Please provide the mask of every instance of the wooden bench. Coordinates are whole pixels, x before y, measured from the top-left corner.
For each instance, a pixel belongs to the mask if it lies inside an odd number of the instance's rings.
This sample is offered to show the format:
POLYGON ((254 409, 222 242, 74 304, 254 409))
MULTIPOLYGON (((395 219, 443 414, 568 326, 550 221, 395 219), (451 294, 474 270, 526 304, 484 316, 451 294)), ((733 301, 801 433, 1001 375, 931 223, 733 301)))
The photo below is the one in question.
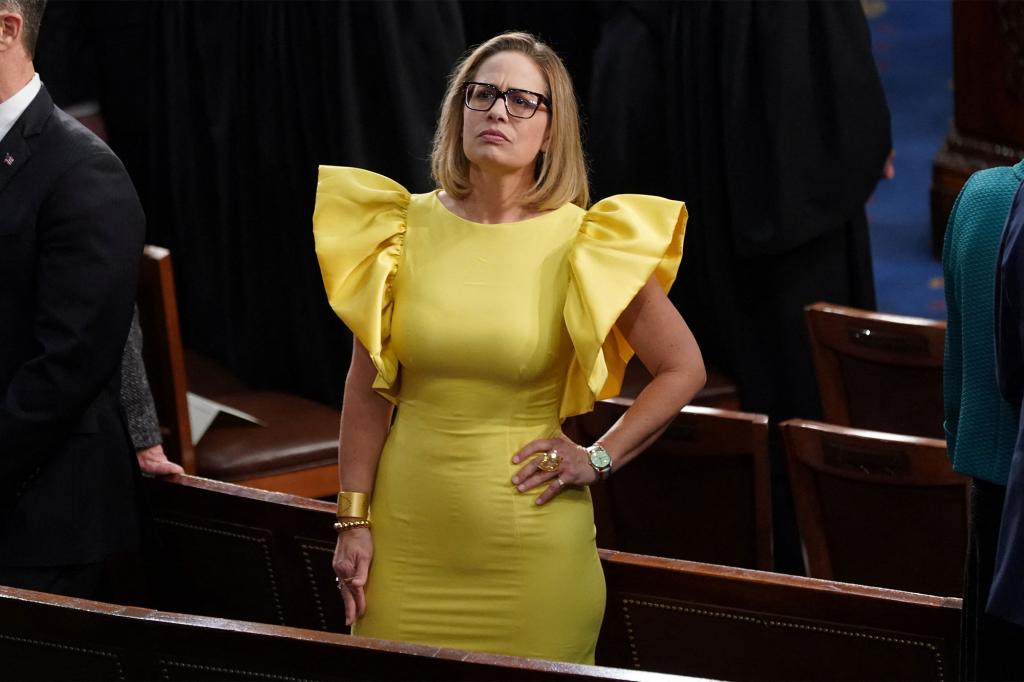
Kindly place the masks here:
MULTIPOLYGON (((920 595, 747 570, 600 550, 608 588, 608 608, 598 648, 598 664, 732 680, 956 679, 960 600, 920 595)), ((158 546, 150 546, 151 586, 158 608, 337 632, 344 631, 343 616, 330 565, 334 540, 332 504, 183 476, 146 480, 158 546)))
POLYGON ((660 681, 683 679, 649 673, 484 654, 348 636, 287 627, 126 607, 0 586, 0 680, 260 680, 530 680, 539 679, 660 681))
POLYGON ((952 680, 958 677, 960 600, 750 570, 601 551, 609 597, 597 658, 599 664, 730 680, 952 680))

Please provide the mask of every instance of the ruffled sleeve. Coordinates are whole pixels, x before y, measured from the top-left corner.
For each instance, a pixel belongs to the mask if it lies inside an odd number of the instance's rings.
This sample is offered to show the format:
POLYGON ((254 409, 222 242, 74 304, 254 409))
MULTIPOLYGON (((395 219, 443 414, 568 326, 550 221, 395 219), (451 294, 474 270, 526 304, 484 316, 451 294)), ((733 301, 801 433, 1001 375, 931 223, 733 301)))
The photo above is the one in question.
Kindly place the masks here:
POLYGON ((386 177, 361 169, 330 166, 320 166, 313 222, 316 250, 328 299, 332 308, 367 350, 378 372, 373 387, 392 402, 397 399, 398 361, 391 346, 392 282, 401 260, 410 194, 404 187, 386 177))
POLYGON ((688 213, 683 203, 658 197, 639 195, 617 195, 598 202, 585 214, 570 259, 570 281, 564 312, 564 319, 576 353, 569 369, 560 412, 562 418, 590 411, 595 401, 616 395, 620 392, 626 366, 634 352, 624 335, 614 326, 620 315, 653 274, 664 291, 668 292, 676 277, 682 254, 682 245, 688 213))

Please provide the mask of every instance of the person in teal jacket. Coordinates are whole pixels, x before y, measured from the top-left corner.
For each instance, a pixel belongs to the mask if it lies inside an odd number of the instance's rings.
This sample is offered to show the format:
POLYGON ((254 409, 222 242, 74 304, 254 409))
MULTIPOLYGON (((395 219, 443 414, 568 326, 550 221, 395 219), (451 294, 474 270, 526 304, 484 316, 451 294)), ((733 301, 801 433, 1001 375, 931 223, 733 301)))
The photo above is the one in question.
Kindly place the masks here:
POLYGON ((966 561, 961 636, 961 680, 1019 679, 1024 669, 1024 645, 1018 628, 984 612, 992 582, 1001 517, 1009 471, 1018 431, 1018 411, 1000 395, 995 366, 995 276, 1000 240, 1013 198, 1024 179, 1024 160, 1014 166, 989 169, 973 174, 959 195, 950 216, 943 251, 943 263, 948 320, 944 366, 945 427, 948 452, 955 470, 971 477, 970 505, 971 513, 966 561))

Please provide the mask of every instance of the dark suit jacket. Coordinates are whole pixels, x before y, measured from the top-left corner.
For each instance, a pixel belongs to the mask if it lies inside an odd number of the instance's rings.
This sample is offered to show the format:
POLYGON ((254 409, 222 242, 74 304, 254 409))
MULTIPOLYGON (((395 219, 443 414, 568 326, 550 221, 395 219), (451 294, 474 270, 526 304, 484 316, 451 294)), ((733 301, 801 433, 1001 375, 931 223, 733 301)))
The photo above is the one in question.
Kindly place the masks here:
MULTIPOLYGON (((1024 305, 1024 184, 1016 192, 1003 232, 997 263, 995 294, 996 298, 996 368, 1000 391, 1006 400, 1017 407, 1019 412, 1024 408, 1024 305)), ((994 574, 987 607, 987 612, 1024 626, 1024 433, 1021 419, 1010 470, 1000 528, 994 574)))
POLYGON ((144 216, 134 188, 121 162, 102 141, 56 107, 44 87, 0 143, 0 566, 54 566, 92 562, 137 544, 138 524, 135 500, 136 465, 118 398, 119 364, 131 321, 145 227, 144 216))

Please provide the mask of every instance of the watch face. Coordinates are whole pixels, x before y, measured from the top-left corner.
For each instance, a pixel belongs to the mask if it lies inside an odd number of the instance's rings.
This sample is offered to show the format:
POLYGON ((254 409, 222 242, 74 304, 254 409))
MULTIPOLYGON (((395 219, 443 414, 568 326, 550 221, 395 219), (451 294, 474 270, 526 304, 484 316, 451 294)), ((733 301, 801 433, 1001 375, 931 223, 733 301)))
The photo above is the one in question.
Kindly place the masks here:
POLYGON ((611 462, 610 456, 608 454, 604 449, 595 449, 590 452, 590 459, 594 467, 601 469, 609 466, 611 462))

